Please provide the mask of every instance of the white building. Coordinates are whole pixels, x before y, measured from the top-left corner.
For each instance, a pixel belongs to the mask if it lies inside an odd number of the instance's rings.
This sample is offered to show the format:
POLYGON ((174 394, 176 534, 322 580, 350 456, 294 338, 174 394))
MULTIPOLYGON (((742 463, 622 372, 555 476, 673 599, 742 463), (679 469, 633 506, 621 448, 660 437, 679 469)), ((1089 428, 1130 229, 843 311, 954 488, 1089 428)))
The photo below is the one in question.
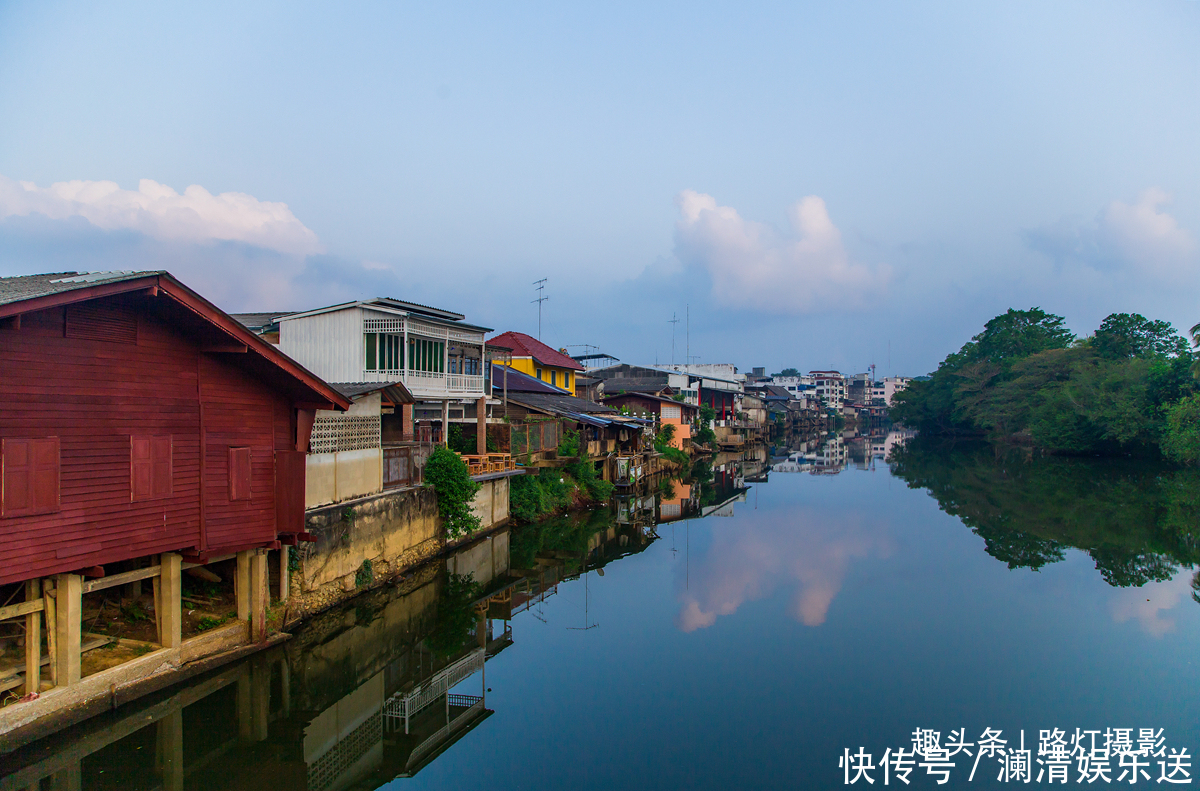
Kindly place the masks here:
POLYGON ((823 400, 826 406, 840 412, 844 407, 846 396, 846 383, 845 378, 839 371, 810 371, 809 375, 814 381, 814 392, 818 400, 823 400))
POLYGON ((881 397, 885 400, 888 406, 892 406, 893 398, 896 392, 906 388, 908 384, 913 380, 909 377, 886 377, 883 381, 883 392, 881 397))
POLYGON ((815 380, 810 376, 775 376, 770 379, 770 384, 787 390, 794 400, 804 400, 806 396, 811 395, 815 389, 815 380))

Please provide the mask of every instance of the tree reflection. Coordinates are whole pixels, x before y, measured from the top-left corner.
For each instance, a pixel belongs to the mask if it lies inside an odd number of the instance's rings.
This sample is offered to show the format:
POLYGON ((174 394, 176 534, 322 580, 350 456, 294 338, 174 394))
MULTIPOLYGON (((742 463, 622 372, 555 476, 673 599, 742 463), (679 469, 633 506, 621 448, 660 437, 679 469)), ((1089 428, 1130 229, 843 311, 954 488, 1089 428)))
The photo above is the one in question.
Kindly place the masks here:
MULTIPOLYGON (((911 488, 926 488, 946 513, 956 516, 984 540, 986 552, 1013 568, 1037 569, 1064 559, 1067 547, 1086 551, 1107 583, 1116 587, 1141 586, 1149 582, 1170 580, 1181 568, 1200 564, 1200 470, 1181 470, 1138 461, 1033 456, 1021 450, 999 449, 987 444, 952 444, 922 436, 896 449, 889 458, 893 473, 911 488)), ((1194 598, 1200 603, 1200 575, 1193 582, 1194 598)))

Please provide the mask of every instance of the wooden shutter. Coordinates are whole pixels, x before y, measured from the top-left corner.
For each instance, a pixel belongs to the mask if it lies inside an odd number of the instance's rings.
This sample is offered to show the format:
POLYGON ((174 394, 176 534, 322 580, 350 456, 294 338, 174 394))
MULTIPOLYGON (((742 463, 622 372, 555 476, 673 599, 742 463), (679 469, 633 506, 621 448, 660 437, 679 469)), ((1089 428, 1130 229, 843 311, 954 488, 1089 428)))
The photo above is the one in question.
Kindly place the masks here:
POLYGON ((251 496, 251 450, 247 447, 231 447, 229 461, 230 483, 230 492, 229 496, 231 501, 249 500, 251 496))
POLYGON ((59 474, 60 459, 58 437, 37 439, 5 439, 0 445, 2 472, 0 477, 3 493, 0 503, 0 516, 12 517, 56 512, 60 505, 59 474))
POLYGON ((131 500, 136 501, 168 497, 172 494, 173 479, 172 436, 131 436, 131 500))
POLYGON ((306 453, 293 451, 275 451, 276 470, 276 532, 281 533, 296 533, 304 531, 306 453))

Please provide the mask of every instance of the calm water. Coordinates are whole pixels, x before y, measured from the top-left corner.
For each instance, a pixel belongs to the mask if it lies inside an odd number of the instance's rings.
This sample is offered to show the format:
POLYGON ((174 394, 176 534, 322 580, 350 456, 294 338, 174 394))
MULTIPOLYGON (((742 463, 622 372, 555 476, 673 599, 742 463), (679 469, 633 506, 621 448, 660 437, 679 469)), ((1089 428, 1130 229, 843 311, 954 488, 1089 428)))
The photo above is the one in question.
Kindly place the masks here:
MULTIPOLYGON (((1200 750, 1200 606, 1194 598, 1193 565, 1200 556, 1200 483, 1196 475, 1130 463, 999 458, 988 448, 947 448, 917 440, 885 464, 891 441, 777 448, 769 475, 761 463, 731 461, 700 482, 621 502, 619 507, 514 530, 451 558, 450 571, 473 572, 471 583, 438 567, 306 625, 286 646, 140 702, 6 759, 0 789, 78 780, 82 788, 294 789, 455 788, 833 788, 845 784, 838 757, 863 747, 876 765, 886 748, 911 748, 914 728, 965 732, 969 743, 990 727, 1019 749, 1022 729, 1037 779, 1039 731, 1114 728, 1162 728, 1166 749, 1200 750)), ((998 786, 999 760, 985 756, 970 784, 971 756, 957 754, 947 787, 998 786)), ((936 778, 918 766, 909 777, 913 787, 934 787, 936 778)), ((1147 771, 1156 781, 1162 769, 1149 757, 1147 771)), ((1111 781, 1123 771, 1113 758, 1111 781)))

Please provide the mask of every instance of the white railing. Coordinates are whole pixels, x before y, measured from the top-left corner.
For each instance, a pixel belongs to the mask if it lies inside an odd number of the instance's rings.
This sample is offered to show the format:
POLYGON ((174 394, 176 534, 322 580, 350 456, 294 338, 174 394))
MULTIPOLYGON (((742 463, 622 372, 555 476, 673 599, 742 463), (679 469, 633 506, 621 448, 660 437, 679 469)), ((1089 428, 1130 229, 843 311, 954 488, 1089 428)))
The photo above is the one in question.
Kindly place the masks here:
POLYGON ((362 382, 375 382, 402 381, 415 396, 484 396, 485 377, 481 375, 451 374, 445 373, 398 369, 384 370, 364 370, 362 382))
POLYGON ((484 667, 485 649, 477 648, 469 654, 444 668, 424 683, 405 693, 396 693, 384 703, 383 712, 392 727, 397 727, 399 720, 403 720, 406 735, 411 717, 437 700, 450 689, 484 667))
POLYGON ((449 737, 460 725, 468 722, 484 709, 484 701, 482 697, 472 696, 455 696, 450 697, 462 699, 458 701, 451 700, 451 704, 456 706, 469 703, 466 709, 457 715, 445 725, 417 746, 411 753, 407 763, 407 769, 418 763, 422 757, 449 737))

